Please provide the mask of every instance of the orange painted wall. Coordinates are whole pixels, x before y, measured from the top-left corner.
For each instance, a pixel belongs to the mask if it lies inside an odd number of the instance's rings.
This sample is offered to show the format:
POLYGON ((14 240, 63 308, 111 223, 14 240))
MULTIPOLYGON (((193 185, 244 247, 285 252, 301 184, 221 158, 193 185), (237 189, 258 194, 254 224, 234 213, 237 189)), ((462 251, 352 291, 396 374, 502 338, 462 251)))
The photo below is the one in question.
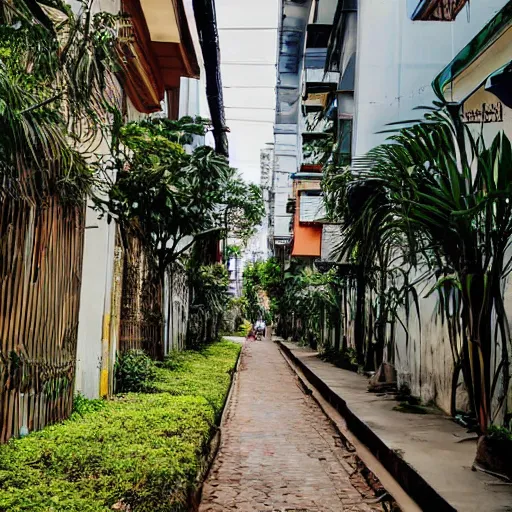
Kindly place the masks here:
POLYGON ((321 253, 322 225, 301 224, 299 221, 300 203, 300 193, 295 193, 296 205, 294 217, 293 236, 293 243, 292 256, 302 256, 319 257, 321 253))

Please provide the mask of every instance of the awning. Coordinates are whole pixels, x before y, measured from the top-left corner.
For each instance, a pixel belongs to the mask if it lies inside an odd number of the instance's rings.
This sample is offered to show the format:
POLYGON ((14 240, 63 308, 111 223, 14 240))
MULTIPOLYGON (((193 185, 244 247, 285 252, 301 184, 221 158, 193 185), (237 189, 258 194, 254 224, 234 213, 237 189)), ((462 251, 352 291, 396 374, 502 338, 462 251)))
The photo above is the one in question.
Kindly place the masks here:
POLYGON ((411 19, 415 21, 453 21, 469 0, 408 0, 408 9, 411 19))
POLYGON ((512 42, 512 2, 509 2, 451 62, 435 79, 432 84, 434 90, 439 98, 450 103, 461 103, 486 82, 490 76, 510 62, 512 42))
POLYGON ((489 91, 499 98, 507 107, 512 108, 512 61, 511 61, 489 76, 485 84, 485 90, 489 91))

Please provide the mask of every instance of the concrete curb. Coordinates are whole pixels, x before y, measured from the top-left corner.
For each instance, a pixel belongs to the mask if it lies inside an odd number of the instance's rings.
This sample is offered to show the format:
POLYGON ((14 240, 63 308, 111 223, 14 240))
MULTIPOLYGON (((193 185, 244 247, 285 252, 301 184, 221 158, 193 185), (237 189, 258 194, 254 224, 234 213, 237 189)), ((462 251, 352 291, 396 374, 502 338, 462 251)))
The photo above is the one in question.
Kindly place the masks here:
POLYGON ((245 344, 244 342, 238 355, 234 368, 231 379, 230 387, 225 399, 219 424, 216 428, 216 432, 210 441, 208 447, 207 455, 204 457, 202 467, 196 479, 196 484, 194 490, 190 493, 188 506, 191 512, 196 512, 199 508, 201 502, 203 486, 208 477, 221 445, 222 437, 222 428, 225 423, 228 414, 230 401, 239 375, 239 369, 242 360, 245 344))
POLYGON ((346 422, 348 428, 360 441, 366 445, 371 452, 400 485, 424 511, 453 512, 457 510, 451 505, 412 467, 393 450, 387 446, 383 440, 362 420, 353 413, 345 401, 326 384, 298 358, 292 352, 280 339, 275 340, 286 355, 302 372, 307 379, 318 391, 324 399, 342 415, 346 422))

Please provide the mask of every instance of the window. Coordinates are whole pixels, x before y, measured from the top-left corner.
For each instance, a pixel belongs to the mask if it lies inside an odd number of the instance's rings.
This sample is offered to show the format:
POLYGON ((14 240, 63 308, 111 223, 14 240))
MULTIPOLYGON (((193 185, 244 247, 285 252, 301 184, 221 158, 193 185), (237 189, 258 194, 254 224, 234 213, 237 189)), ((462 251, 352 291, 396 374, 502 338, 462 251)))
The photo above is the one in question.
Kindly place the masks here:
POLYGON ((314 192, 302 192, 300 198, 300 203, 299 222, 317 222, 325 218, 326 214, 322 196, 320 191, 316 191, 314 192))

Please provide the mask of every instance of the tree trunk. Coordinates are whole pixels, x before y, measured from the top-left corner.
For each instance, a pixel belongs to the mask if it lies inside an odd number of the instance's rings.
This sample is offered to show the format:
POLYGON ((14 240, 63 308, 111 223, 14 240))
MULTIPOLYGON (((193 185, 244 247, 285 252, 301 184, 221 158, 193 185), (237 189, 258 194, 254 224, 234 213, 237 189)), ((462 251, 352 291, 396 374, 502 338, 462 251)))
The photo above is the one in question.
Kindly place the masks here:
POLYGON ((356 299, 356 314, 354 331, 355 345, 358 363, 364 365, 365 356, 364 351, 364 338, 365 294, 365 285, 364 270, 362 266, 359 266, 357 270, 356 299))
POLYGON ((338 352, 340 351, 341 339, 341 321, 338 314, 335 315, 334 330, 334 349, 337 353, 338 352))
POLYGON ((490 390, 491 386, 490 365, 490 348, 492 340, 491 317, 492 310, 489 290, 490 284, 481 273, 468 273, 461 275, 461 280, 466 311, 464 318, 467 332, 468 360, 473 390, 474 407, 481 433, 485 434, 490 422, 490 411, 491 403, 490 390))

